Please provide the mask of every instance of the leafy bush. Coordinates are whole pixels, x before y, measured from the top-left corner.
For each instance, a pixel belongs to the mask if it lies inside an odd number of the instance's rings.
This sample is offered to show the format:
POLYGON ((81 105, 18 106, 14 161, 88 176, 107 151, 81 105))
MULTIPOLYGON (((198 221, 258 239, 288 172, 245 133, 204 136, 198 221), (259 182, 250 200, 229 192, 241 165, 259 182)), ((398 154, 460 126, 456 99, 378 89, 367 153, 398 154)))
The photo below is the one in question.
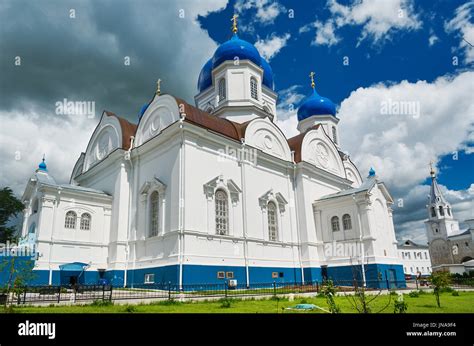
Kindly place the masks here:
POLYGON ((417 291, 413 291, 408 294, 410 296, 408 297, 414 298, 418 298, 419 296, 419 292, 417 291))
POLYGON ((459 296, 459 292, 457 291, 453 291, 452 294, 452 296, 459 296))
POLYGON ((404 295, 399 295, 398 299, 394 301, 394 313, 405 313, 407 310, 408 306, 406 302, 404 301, 403 296, 404 295))

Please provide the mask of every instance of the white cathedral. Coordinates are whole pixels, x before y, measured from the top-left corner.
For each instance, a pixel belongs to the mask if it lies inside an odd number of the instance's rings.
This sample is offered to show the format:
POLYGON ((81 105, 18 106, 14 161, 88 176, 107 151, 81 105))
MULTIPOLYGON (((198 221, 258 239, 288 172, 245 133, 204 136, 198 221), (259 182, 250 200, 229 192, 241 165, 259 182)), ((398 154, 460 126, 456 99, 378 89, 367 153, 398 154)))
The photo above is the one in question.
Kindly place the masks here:
POLYGON ((201 70, 194 107, 178 97, 160 93, 159 86, 152 100, 142 108, 137 125, 105 110, 85 150, 79 157, 73 169, 69 184, 57 184, 43 161, 28 182, 22 199, 25 203, 22 244, 35 244, 37 253, 35 262, 36 284, 96 283, 104 279, 117 286, 169 283, 180 285, 219 283, 234 280, 241 284, 320 281, 327 278, 352 281, 356 267, 370 286, 383 286, 388 280, 404 286, 403 267, 398 257, 391 207, 392 197, 372 169, 365 181, 340 145, 336 107, 329 99, 319 95, 312 84, 312 92, 300 105, 297 112, 299 135, 288 139, 275 124, 277 95, 274 89, 272 69, 253 45, 238 37, 235 20, 232 37, 218 48, 201 70), (363 250, 359 255, 327 252, 340 244, 360 244, 363 250))

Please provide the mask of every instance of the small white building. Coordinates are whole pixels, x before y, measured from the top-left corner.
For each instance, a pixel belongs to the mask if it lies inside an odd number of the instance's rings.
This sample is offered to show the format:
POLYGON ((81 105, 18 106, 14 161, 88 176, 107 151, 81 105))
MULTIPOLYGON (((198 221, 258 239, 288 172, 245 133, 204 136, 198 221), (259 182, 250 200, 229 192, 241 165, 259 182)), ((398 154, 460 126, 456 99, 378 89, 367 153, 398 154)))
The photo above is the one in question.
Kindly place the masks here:
POLYGON ((421 245, 414 242, 410 240, 406 240, 398 243, 398 255, 402 262, 404 270, 405 275, 412 278, 420 276, 426 276, 430 275, 432 271, 430 254, 428 245, 421 245))

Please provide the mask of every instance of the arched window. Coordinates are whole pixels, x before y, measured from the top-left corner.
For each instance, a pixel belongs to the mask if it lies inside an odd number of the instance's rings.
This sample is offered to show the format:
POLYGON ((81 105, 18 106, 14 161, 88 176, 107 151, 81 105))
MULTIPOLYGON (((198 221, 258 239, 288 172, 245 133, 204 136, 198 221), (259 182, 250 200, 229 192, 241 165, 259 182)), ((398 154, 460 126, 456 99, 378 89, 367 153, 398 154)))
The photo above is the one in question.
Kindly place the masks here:
POLYGON ((149 235, 150 237, 157 236, 159 231, 159 194, 157 191, 153 191, 150 197, 150 228, 149 235))
POLYGON ((447 213, 450 217, 451 215, 451 213, 450 208, 451 207, 447 206, 447 213))
POLYGON ((352 229, 351 218, 349 214, 344 214, 342 218, 343 224, 343 229, 346 230, 350 230, 352 229))
POLYGON ((436 217, 436 212, 434 207, 431 207, 431 215, 432 217, 436 217))
POLYGON ((84 213, 81 215, 80 224, 80 229, 83 230, 90 230, 91 224, 91 215, 88 213, 84 213))
POLYGON ((250 85, 251 97, 252 98, 256 100, 258 100, 258 96, 257 81, 254 77, 251 77, 250 81, 250 85))
POLYGON ((77 216, 75 212, 73 211, 69 211, 66 213, 65 220, 65 228, 70 229, 75 229, 76 225, 76 220, 77 216))
POLYGON ((337 140, 336 127, 334 126, 332 126, 332 130, 333 142, 337 144, 337 140))
POLYGON ((444 210, 442 206, 439 206, 439 210, 440 216, 444 216, 444 210))
POLYGON ((225 78, 223 78, 219 80, 218 86, 219 102, 220 102, 226 99, 226 85, 225 78))
POLYGON ((278 230, 277 209, 276 204, 273 202, 269 202, 267 206, 268 222, 269 240, 272 241, 277 241, 278 239, 278 230))
POLYGON ((216 226, 216 234, 223 235, 228 235, 228 200, 227 193, 222 190, 217 190, 215 194, 215 210, 216 216, 215 214, 216 226))
POLYGON ((338 231, 340 230, 339 219, 337 216, 333 216, 331 219, 331 224, 332 230, 333 232, 338 231))

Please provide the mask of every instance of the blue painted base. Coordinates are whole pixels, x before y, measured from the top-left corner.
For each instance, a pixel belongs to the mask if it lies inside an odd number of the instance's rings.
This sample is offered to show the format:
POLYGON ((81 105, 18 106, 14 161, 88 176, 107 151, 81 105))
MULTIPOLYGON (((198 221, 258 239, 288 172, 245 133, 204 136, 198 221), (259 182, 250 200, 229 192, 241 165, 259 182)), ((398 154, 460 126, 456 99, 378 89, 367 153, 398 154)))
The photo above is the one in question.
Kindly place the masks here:
MULTIPOLYGON (((230 279, 235 279, 240 284, 247 283, 245 267, 237 266, 184 265, 182 275, 183 285, 212 284, 221 284, 230 279), (223 273, 223 277, 218 277, 218 273, 223 273)), ((365 266, 365 274, 367 286, 375 288, 401 288, 406 287, 405 278, 402 265, 382 264, 370 264, 365 266)), ((332 267, 323 268, 318 267, 304 268, 304 282, 321 282, 325 279, 331 279, 338 285, 352 285, 355 278, 362 285, 362 266, 344 266, 332 267)), ((275 282, 280 283, 298 283, 302 282, 301 268, 265 267, 249 267, 249 278, 250 284, 267 283, 275 282)), ((129 287, 138 286, 144 284, 146 274, 154 274, 154 284, 168 284, 177 285, 179 281, 179 265, 174 265, 142 269, 128 270, 126 280, 129 287)), ((98 271, 87 270, 78 277, 79 272, 68 272, 56 270, 52 272, 52 285, 69 284, 71 276, 76 276, 77 282, 81 284, 97 284, 101 278, 98 271)), ((125 270, 110 270, 105 272, 103 277, 115 287, 123 287, 125 279, 125 270)), ((48 270, 33 270, 34 275, 27 283, 31 285, 48 285, 50 274, 48 270)), ((4 269, 0 274, 0 285, 4 284, 8 277, 4 269)), ((18 261, 18 265, 26 263, 26 258, 18 261)))

